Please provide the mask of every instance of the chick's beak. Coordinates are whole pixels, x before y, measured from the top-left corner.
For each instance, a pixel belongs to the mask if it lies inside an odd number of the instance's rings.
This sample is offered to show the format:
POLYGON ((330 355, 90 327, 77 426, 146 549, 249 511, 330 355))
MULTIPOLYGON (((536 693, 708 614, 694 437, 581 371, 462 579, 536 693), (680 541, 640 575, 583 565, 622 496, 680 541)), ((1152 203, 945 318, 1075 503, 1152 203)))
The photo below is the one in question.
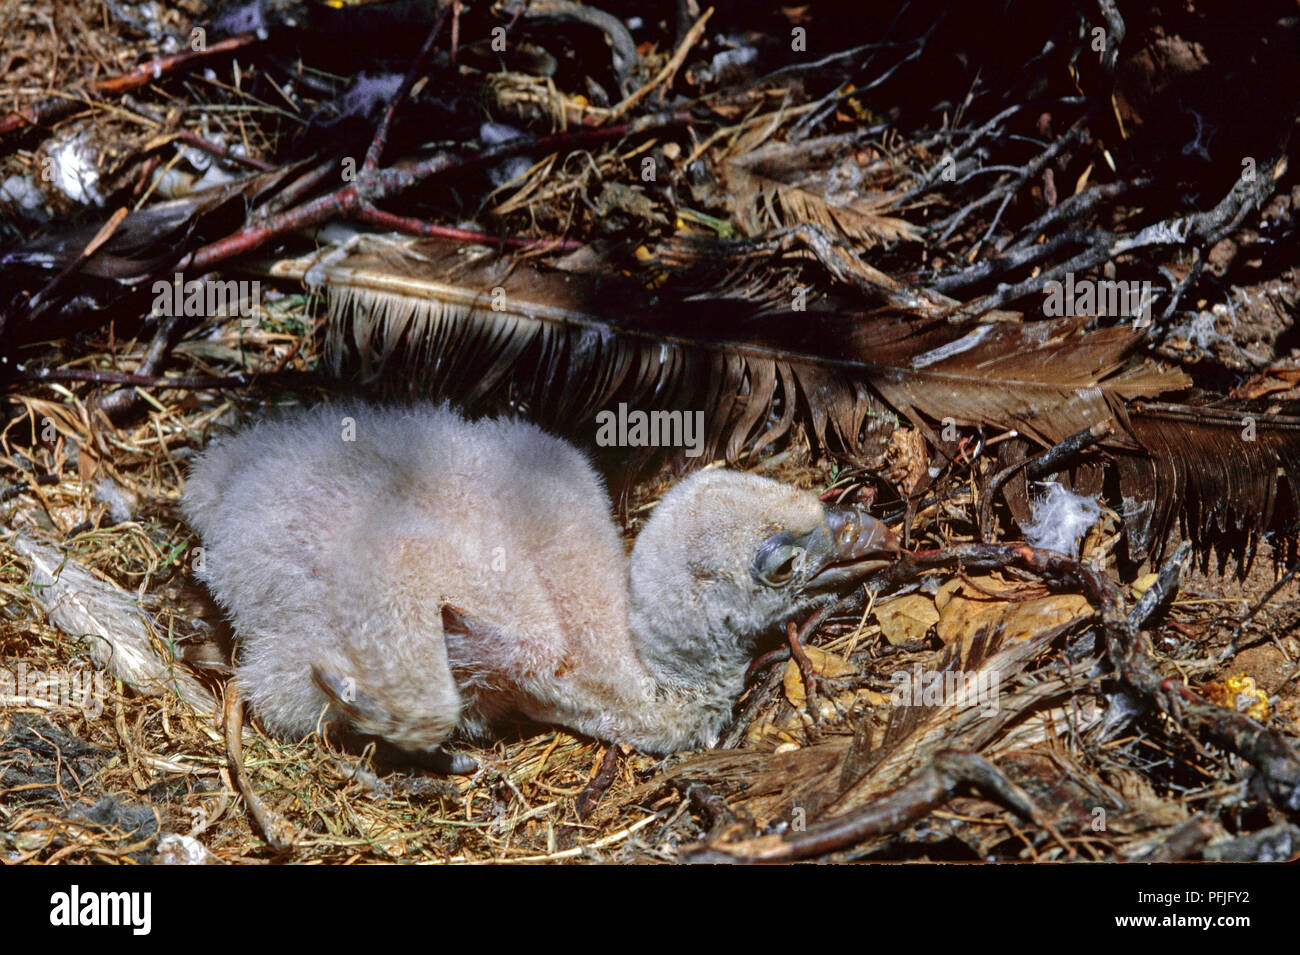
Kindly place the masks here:
POLYGON ((869 515, 865 509, 857 505, 827 506, 825 524, 814 533, 808 547, 808 557, 814 572, 808 582, 808 587, 819 590, 833 590, 854 583, 889 564, 888 557, 901 552, 898 538, 884 523, 869 515))

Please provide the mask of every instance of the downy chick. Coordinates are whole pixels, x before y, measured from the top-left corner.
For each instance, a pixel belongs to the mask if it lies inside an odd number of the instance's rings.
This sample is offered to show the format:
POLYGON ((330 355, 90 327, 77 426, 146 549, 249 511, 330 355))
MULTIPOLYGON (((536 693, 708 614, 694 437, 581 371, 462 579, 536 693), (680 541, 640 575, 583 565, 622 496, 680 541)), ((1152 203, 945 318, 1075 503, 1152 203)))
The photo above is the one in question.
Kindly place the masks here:
POLYGON ((521 420, 468 421, 441 404, 390 408, 351 403, 296 412, 213 442, 195 464, 184 495, 183 512, 203 539, 199 575, 231 617, 241 649, 236 680, 265 727, 286 737, 304 737, 328 719, 413 752, 445 757, 439 746, 455 732, 480 740, 506 716, 518 715, 658 753, 715 744, 726 725, 761 636, 826 602, 899 548, 893 533, 858 507, 825 507, 814 494, 753 475, 714 469, 686 477, 664 496, 626 556, 600 479, 579 449, 521 420))

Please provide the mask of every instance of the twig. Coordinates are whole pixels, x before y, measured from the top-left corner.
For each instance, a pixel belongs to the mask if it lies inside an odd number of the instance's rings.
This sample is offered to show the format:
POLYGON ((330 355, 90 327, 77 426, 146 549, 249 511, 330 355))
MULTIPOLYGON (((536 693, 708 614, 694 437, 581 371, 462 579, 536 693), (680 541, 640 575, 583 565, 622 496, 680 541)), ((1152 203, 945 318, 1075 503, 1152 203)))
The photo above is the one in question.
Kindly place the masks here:
MULTIPOLYGON (((0 493, 0 502, 6 502, 30 490, 33 486, 26 482, 21 482, 3 489, 0 493)), ((61 476, 57 474, 43 474, 35 477, 33 483, 38 486, 57 486, 61 480, 61 476)))
POLYGON ((363 177, 372 175, 377 171, 379 160, 385 146, 394 116, 398 107, 407 97, 430 54, 450 10, 450 5, 443 0, 434 23, 417 55, 410 65, 396 94, 388 104, 374 134, 363 163, 362 172, 363 177))
MULTIPOLYGON (((912 580, 926 567, 956 565, 968 568, 999 569, 1015 565, 1064 585, 1078 587, 1099 612, 1107 642, 1107 655, 1117 677, 1134 695, 1168 715, 1181 730, 1204 733, 1216 744, 1253 764, 1268 795, 1287 812, 1300 815, 1300 758, 1282 735, 1231 709, 1211 705, 1177 680, 1161 676, 1139 633, 1137 615, 1126 614, 1118 584, 1072 557, 1023 545, 967 544, 943 549, 904 554, 884 574, 896 585, 912 580)), ((844 849, 872 836, 895 832, 946 802, 961 784, 969 784, 995 796, 1050 831, 1050 824, 999 775, 995 768, 972 754, 948 752, 899 789, 857 810, 797 833, 763 837, 738 845, 701 847, 693 856, 703 861, 789 861, 844 849)), ((1171 576, 1180 563, 1177 555, 1162 571, 1161 577, 1171 576)))
POLYGON ((729 835, 733 838, 749 838, 754 834, 755 825, 749 814, 740 809, 734 810, 706 784, 697 780, 674 777, 670 782, 706 820, 709 828, 706 840, 712 842, 729 835))
POLYGON ((119 207, 99 229, 91 240, 73 260, 28 301, 29 314, 35 314, 56 289, 103 245, 117 230, 128 215, 127 207, 119 207))
POLYGON ((404 163, 378 170, 370 177, 281 213, 260 219, 254 216, 253 224, 195 251, 188 261, 181 263, 183 269, 208 269, 215 264, 235 256, 245 254, 277 237, 339 217, 357 215, 361 209, 413 187, 438 174, 531 151, 546 152, 582 148, 596 142, 642 134, 689 122, 690 113, 651 114, 625 124, 570 130, 541 137, 520 137, 462 156, 443 153, 419 162, 404 163))
POLYGON ((1065 220, 1075 220, 1094 211, 1102 202, 1117 199, 1131 192, 1149 187, 1154 180, 1149 177, 1141 177, 1130 181, 1120 181, 1092 186, 1049 208, 1032 222, 1020 229, 1018 238, 1010 236, 998 245, 999 251, 1029 246, 1050 226, 1065 220))
MULTIPOLYGON (((749 726, 758 712, 767 702, 780 684, 782 677, 780 669, 773 669, 762 687, 751 690, 748 700, 719 744, 720 749, 734 749, 744 738, 749 726)), ((863 600, 860 588, 834 604, 823 607, 812 613, 799 629, 796 639, 805 642, 825 620, 836 610, 853 605, 855 600, 863 600)), ((747 669, 745 681, 748 686, 765 667, 790 658, 791 650, 788 644, 757 658, 747 669)))
MULTIPOLYGON (((787 641, 781 646, 755 659, 747 668, 745 680, 746 684, 752 682, 758 673, 777 662, 783 662, 791 658, 792 652, 790 638, 801 643, 807 640, 832 612, 833 606, 829 605, 814 611, 795 634, 790 634, 787 628, 787 641)), ((788 626, 793 627, 793 621, 788 626)))
POLYGON ((227 683, 223 717, 229 768, 236 784, 258 828, 270 846, 279 853, 292 848, 291 832, 286 822, 268 810, 253 790, 247 776, 243 760, 242 733, 244 702, 240 696, 236 682, 227 683))
POLYGON ((992 764, 975 754, 946 749, 936 754, 933 763, 920 771, 908 782, 888 795, 842 818, 811 826, 807 830, 783 836, 766 836, 731 845, 706 845, 688 851, 688 857, 695 861, 786 862, 818 856, 849 848, 871 837, 893 833, 921 819, 969 786, 1045 830, 1056 833, 1050 819, 1039 810, 1027 794, 992 764))
POLYGON ((1018 174, 999 187, 981 195, 949 217, 936 223, 927 230, 932 235, 936 235, 935 244, 942 245, 968 215, 1002 197, 1003 201, 997 213, 992 220, 980 242, 986 242, 990 239, 1010 198, 1016 194, 1025 183, 1038 175, 1047 164, 1067 147, 1083 140, 1087 128, 1081 123, 1053 141, 1035 157, 1018 170, 1018 174))
POLYGON ((1300 562, 1297 562, 1245 613, 1232 632, 1228 645, 1218 658, 1218 662, 1223 662, 1232 658, 1238 651, 1238 643, 1247 625, 1274 596, 1293 579, 1300 568, 1300 562))
POLYGON ((1141 628, 1154 613, 1160 607, 1172 598, 1177 589, 1181 575, 1192 549, 1190 542, 1184 541, 1178 548, 1173 556, 1167 560, 1158 573, 1157 578, 1137 602, 1128 615, 1129 624, 1136 629, 1141 628))
POLYGON ((575 810, 579 820, 587 818, 596 808, 604 795, 616 778, 622 749, 618 743, 612 743, 608 747, 596 774, 578 796, 576 800, 575 810))
POLYGON ((973 131, 961 146, 942 156, 940 160, 919 176, 917 182, 893 203, 899 209, 929 190, 944 172, 969 154, 985 139, 1001 133, 1006 120, 1023 110, 1053 105, 1070 105, 1084 103, 1083 97, 1061 97, 1043 101, 1033 101, 1015 104, 1005 109, 973 131))
POLYGON ((481 243, 485 245, 498 245, 537 251, 550 251, 555 250, 572 251, 583 247, 584 243, 575 240, 561 239, 533 239, 518 237, 499 237, 485 232, 440 225, 412 218, 397 215, 372 207, 361 208, 357 215, 360 220, 379 227, 411 235, 440 237, 461 241, 481 243))
MULTIPOLYGON (((234 163, 241 164, 261 172, 269 172, 275 169, 274 165, 254 157, 235 152, 233 147, 210 141, 185 128, 179 128, 168 134, 164 134, 166 138, 151 141, 149 149, 163 144, 169 140, 178 140, 217 157, 234 163)), ((163 129, 169 125, 164 115, 135 100, 128 95, 124 95, 123 102, 134 112, 163 129)))
MULTIPOLYGON (((490 860, 493 864, 507 863, 511 864, 518 863, 547 862, 579 857, 589 851, 603 849, 622 841, 664 816, 663 812, 651 814, 622 830, 601 838, 589 844, 543 855, 535 855, 499 858, 490 860)), ((465 861, 459 858, 452 858, 450 862, 465 861)))
MULTIPOLYGON (((181 317, 176 315, 162 317, 148 351, 138 367, 136 374, 142 376, 156 376, 175 342, 182 324, 181 317)), ((98 409, 104 412, 111 419, 126 414, 142 400, 134 387, 119 389, 102 396, 97 403, 98 409)))
MULTIPOLYGON (((222 40, 203 50, 182 52, 154 59, 125 73, 99 80, 90 85, 91 94, 116 96, 156 81, 163 76, 180 70, 202 66, 210 59, 242 48, 260 41, 256 34, 244 34, 222 40)), ((0 117, 0 136, 27 126, 48 124, 70 114, 85 103, 83 99, 64 94, 59 94, 55 97, 0 117)))
POLYGON ((1194 855, 1213 838, 1214 830, 1209 819, 1202 814, 1198 813, 1174 830, 1162 844, 1153 851, 1139 860, 1144 863, 1180 861, 1194 855))
POLYGON ((1180 281, 1172 281, 1175 277, 1166 269, 1161 268, 1161 272, 1171 279, 1171 292, 1170 299, 1161 316, 1161 323, 1168 321, 1175 313, 1183 295, 1199 278, 1207 259, 1203 245, 1199 245, 1193 249, 1193 261, 1186 274, 1180 281))
POLYGON ((652 80, 627 97, 615 107, 608 117, 609 121, 617 121, 650 93, 653 89, 670 82, 673 76, 681 66, 690 50, 699 40, 709 19, 715 10, 710 6, 690 29, 668 62, 652 80))
POLYGON ((277 168, 272 164, 254 157, 235 152, 232 147, 210 141, 189 130, 181 129, 174 134, 174 138, 230 162, 240 164, 261 172, 269 172, 277 168))
POLYGON ((1286 156, 1279 154, 1260 166, 1254 179, 1239 178, 1225 196, 1210 210, 1166 219, 1143 228, 1134 233, 1115 233, 1101 229, 1080 235, 1086 246, 1081 253, 1051 269, 1017 283, 999 287, 995 293, 974 300, 950 314, 949 321, 958 324, 1000 308, 1008 303, 1040 292, 1048 282, 1063 280, 1068 272, 1081 273, 1123 255, 1146 247, 1162 245, 1182 245, 1192 241, 1213 242, 1238 224, 1249 210, 1256 207, 1273 192, 1277 181, 1287 168, 1286 156))
POLYGON ((787 625, 787 641, 791 654, 795 660, 804 684, 806 710, 811 721, 808 727, 809 736, 816 741, 820 733, 814 728, 817 721, 818 677, 815 669, 803 649, 799 639, 798 626, 791 620, 787 625))
POLYGON ((520 12, 525 19, 539 20, 572 21, 584 23, 603 32, 609 40, 612 64, 620 95, 627 95, 629 82, 641 63, 635 42, 624 23, 618 17, 589 4, 581 4, 566 0, 532 0, 520 12))
POLYGON ((337 174, 335 161, 331 158, 321 162, 304 173, 271 198, 250 216, 251 222, 265 222, 269 217, 292 207, 312 193, 337 174))

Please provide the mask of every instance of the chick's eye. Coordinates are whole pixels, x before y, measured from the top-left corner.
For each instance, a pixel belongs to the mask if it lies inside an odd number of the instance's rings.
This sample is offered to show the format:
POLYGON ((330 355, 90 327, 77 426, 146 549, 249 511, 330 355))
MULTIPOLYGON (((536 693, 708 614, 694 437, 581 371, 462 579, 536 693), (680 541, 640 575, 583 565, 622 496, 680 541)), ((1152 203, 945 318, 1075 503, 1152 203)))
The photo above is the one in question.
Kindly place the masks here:
POLYGON ((781 546, 761 554, 756 568, 760 579, 769 584, 778 585, 788 582, 801 567, 805 556, 804 548, 795 546, 781 546))

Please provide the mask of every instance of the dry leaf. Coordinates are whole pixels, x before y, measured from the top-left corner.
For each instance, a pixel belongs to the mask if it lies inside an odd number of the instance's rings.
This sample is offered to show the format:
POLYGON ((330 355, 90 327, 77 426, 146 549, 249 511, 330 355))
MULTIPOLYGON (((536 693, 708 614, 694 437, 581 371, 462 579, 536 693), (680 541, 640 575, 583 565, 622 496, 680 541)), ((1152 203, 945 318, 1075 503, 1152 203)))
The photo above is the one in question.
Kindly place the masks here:
POLYGON ((936 632, 945 645, 961 641, 968 641, 983 630, 1001 633, 1004 642, 1028 639, 1078 616, 1092 613, 1087 600, 1080 594, 1058 594, 1021 601, 999 600, 980 593, 963 582, 960 587, 950 592, 936 625, 936 632))
POLYGON ((924 638, 930 627, 939 622, 940 616, 931 598, 918 594, 908 594, 878 605, 875 610, 876 619, 886 639, 892 646, 924 638))

